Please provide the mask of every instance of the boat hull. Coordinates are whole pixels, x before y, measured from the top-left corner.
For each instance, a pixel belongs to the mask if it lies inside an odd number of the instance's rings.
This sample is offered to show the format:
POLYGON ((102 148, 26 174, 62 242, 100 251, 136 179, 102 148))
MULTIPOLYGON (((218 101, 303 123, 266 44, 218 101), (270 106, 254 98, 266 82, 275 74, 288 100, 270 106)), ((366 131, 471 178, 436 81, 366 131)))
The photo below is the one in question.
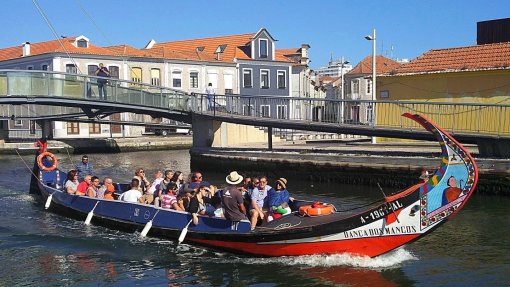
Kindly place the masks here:
POLYGON ((258 256, 288 256, 347 253, 373 257, 380 255, 413 241, 430 232, 448 220, 461 209, 473 192, 478 179, 478 172, 475 162, 466 150, 449 135, 426 119, 418 115, 404 115, 416 121, 437 136, 441 149, 441 162, 439 167, 428 181, 414 185, 405 190, 358 209, 344 212, 335 212, 329 215, 316 217, 300 216, 298 212, 300 206, 309 202, 296 201, 290 205, 294 213, 264 224, 252 231, 248 220, 233 222, 223 219, 204 216, 199 216, 199 225, 189 224, 192 216, 186 212, 164 209, 149 205, 99 199, 70 195, 62 191, 57 187, 62 186, 61 171, 44 172, 39 170, 38 191, 45 201, 51 195, 49 210, 82 220, 92 211, 92 223, 129 231, 140 231, 151 221, 152 227, 147 235, 173 239, 177 239, 185 227, 189 225, 185 240, 187 242, 243 254, 258 256))

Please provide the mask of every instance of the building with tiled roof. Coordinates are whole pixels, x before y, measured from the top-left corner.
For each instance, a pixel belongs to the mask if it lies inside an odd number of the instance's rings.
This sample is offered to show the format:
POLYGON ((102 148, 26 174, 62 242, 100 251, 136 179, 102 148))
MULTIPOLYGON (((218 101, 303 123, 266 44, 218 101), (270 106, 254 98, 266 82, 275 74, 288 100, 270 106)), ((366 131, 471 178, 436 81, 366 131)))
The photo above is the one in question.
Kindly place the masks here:
POLYGON ((507 82, 510 77, 510 42, 498 43, 441 49, 434 49, 427 52, 408 63, 401 66, 388 74, 378 78, 378 89, 379 95, 384 94, 384 99, 397 100, 429 101, 450 102, 491 103, 510 104, 510 87, 507 82))
MULTIPOLYGON (((365 76, 372 76, 372 67, 373 65, 372 60, 372 56, 366 57, 347 73, 346 72, 346 76, 355 77, 362 75, 365 76)), ((378 75, 383 74, 390 73, 402 65, 395 61, 380 55, 376 56, 376 74, 378 75)))
MULTIPOLYGON (((126 80, 167 87, 191 93, 199 94, 204 93, 206 87, 210 82, 218 95, 237 94, 256 97, 265 95, 286 97, 293 96, 309 96, 311 77, 305 74, 309 72, 308 45, 304 44, 301 48, 276 50, 276 41, 266 29, 262 28, 255 33, 156 43, 153 39, 144 48, 140 49, 127 45, 118 45, 103 47, 96 46, 85 36, 70 37, 38 43, 25 43, 19 46, 0 49, 0 69, 29 69, 94 75, 100 62, 109 69, 111 77, 126 80)), ((286 117, 292 110, 287 99, 279 103, 265 103, 258 101, 255 106, 246 107, 246 112, 256 109, 261 115, 286 117)), ((68 123, 66 125, 80 125, 66 130, 73 130, 77 137, 88 135, 89 129, 84 126, 88 124, 68 123)), ((92 96, 97 95, 97 89, 94 85, 91 90, 92 96)), ((138 127, 131 127, 134 134, 139 133, 138 127)), ((96 128, 99 132, 111 133, 103 128, 96 128)), ((130 132, 123 131, 124 136, 130 132)), ((66 133, 63 127, 62 135, 66 133)), ((55 136, 60 136, 56 131, 55 136)))
POLYGON ((405 75, 439 73, 464 72, 486 70, 501 70, 510 69, 510 42, 499 43, 442 49, 434 49, 429 51, 407 64, 403 65, 395 70, 392 74, 399 75, 405 75))
MULTIPOLYGON (((355 66, 347 73, 344 76, 345 100, 372 100, 372 78, 373 56, 367 56, 355 66)), ((345 119, 348 121, 364 123, 369 123, 372 121, 371 116, 372 105, 368 103, 352 102, 345 105, 344 109, 345 119)), ((384 74, 390 73, 397 69, 401 64, 395 61, 380 55, 376 55, 376 72, 377 76, 384 74)))

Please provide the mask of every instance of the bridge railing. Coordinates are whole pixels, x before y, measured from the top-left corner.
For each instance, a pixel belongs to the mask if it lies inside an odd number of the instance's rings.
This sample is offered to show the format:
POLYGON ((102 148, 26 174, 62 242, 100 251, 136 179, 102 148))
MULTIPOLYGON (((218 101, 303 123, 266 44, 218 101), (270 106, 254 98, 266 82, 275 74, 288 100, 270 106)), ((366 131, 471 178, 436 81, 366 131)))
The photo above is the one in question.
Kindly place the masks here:
POLYGON ((31 70, 0 70, 0 96, 37 96, 58 97, 146 106, 183 112, 232 114, 247 116, 339 124, 361 125, 377 127, 389 127, 412 130, 420 128, 415 123, 400 116, 403 112, 418 113, 424 115, 452 133, 477 133, 501 136, 510 136, 510 105, 496 104, 428 102, 394 101, 344 100, 275 96, 215 95, 209 100, 205 94, 187 94, 181 91, 142 83, 108 78, 106 99, 98 97, 98 81, 99 77, 56 72, 31 70))
POLYGON ((401 116, 405 112, 422 114, 435 122, 451 133, 480 133, 501 136, 510 136, 510 105, 496 104, 461 103, 431 102, 351 100, 342 100, 311 98, 271 96, 216 95, 212 99, 212 107, 208 107, 209 100, 205 94, 197 94, 193 111, 199 113, 223 113, 247 116, 316 122, 359 125, 396 128, 412 130, 421 129, 418 124, 401 116))
POLYGON ((58 97, 96 101, 114 102, 132 105, 138 105, 185 111, 190 111, 190 96, 182 91, 130 81, 121 80, 113 78, 107 78, 106 90, 107 98, 99 97, 98 84, 99 77, 67 73, 33 70, 19 71, 21 70, 0 70, 0 96, 39 96, 58 97))

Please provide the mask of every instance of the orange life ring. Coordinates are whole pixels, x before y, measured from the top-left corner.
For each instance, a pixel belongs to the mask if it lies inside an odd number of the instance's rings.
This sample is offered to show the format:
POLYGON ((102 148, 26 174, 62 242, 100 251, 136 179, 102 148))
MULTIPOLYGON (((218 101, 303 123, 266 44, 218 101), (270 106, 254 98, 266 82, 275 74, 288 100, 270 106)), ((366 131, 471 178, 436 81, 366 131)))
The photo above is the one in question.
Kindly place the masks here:
POLYGON ((335 210, 334 206, 330 204, 314 203, 316 204, 310 205, 305 205, 300 207, 299 210, 299 214, 303 216, 321 216, 328 215, 334 212, 335 210))
POLYGON ((37 157, 37 161, 39 168, 43 171, 52 171, 56 169, 57 165, 57 159, 55 155, 50 152, 43 152, 37 157), (50 157, 53 163, 53 165, 48 167, 49 166, 45 166, 42 161, 44 157, 50 157))

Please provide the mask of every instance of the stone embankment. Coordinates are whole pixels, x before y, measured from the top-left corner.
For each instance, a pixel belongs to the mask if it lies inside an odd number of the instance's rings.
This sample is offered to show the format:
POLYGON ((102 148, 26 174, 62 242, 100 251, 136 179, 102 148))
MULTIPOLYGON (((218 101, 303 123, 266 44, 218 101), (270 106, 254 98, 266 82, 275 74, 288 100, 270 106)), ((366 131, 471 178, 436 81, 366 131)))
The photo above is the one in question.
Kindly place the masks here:
MULTIPOLYGON (((148 136, 144 137, 134 138, 80 139, 66 139, 52 140, 48 141, 48 146, 51 147, 53 152, 58 153, 105 153, 128 152, 136 151, 159 150, 186 149, 190 149, 192 145, 192 136, 186 135, 173 135, 166 137, 148 136)), ((5 154, 16 154, 16 149, 24 154, 33 153, 34 142, 16 143, 0 143, 0 153, 5 154)))
MULTIPOLYGON (((204 171, 225 172, 236 170, 250 174, 264 173, 272 177, 279 176, 304 178, 315 181, 374 185, 379 182, 384 186, 403 187, 416 183, 417 178, 423 169, 434 171, 439 164, 440 151, 437 143, 423 142, 404 143, 400 142, 390 142, 374 144, 361 140, 328 140, 283 142, 273 144, 273 151, 268 151, 266 144, 254 144, 229 148, 192 148, 192 136, 173 136, 159 137, 151 136, 139 138, 84 139, 49 141, 49 145, 55 153, 105 153, 178 149, 191 149, 191 168, 204 171)), ((480 158, 476 145, 465 146, 473 155, 479 167, 480 176, 477 190, 481 193, 500 194, 510 195, 510 159, 480 158)), ((26 154, 33 153, 33 143, 0 143, 0 154, 16 154, 15 149, 20 148, 19 151, 26 154)))
MULTIPOLYGON (((264 145, 229 148, 192 148, 191 153, 192 169, 196 168, 227 172, 234 169, 251 174, 262 171, 272 177, 279 176, 306 178, 315 181, 329 181, 353 184, 367 184, 374 185, 379 182, 384 186, 390 186, 404 188, 416 182, 419 175, 423 169, 433 171, 438 167, 440 151, 438 144, 425 142, 405 143, 400 142, 371 144, 365 141, 303 141, 299 142, 276 144, 270 153, 264 145)), ((510 159, 499 159, 479 158, 476 145, 468 145, 467 147, 473 155, 479 167, 480 178, 478 188, 478 192, 496 194, 510 194, 510 159)))

